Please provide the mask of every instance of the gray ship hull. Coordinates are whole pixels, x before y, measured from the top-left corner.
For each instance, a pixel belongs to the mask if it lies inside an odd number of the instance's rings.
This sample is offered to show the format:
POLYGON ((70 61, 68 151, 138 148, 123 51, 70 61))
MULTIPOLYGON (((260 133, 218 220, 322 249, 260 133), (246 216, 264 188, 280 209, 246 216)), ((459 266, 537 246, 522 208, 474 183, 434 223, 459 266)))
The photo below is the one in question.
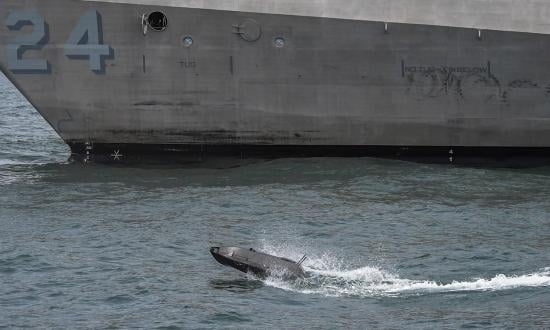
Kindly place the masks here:
POLYGON ((0 4, 0 68, 13 83, 69 145, 77 159, 122 161, 133 157, 152 156, 165 158, 212 154, 279 156, 329 156, 366 155, 401 156, 424 154, 452 161, 461 155, 514 154, 545 156, 550 145, 550 40, 549 34, 333 18, 299 16, 197 8, 60 0, 38 1, 3 0, 0 4), (141 20, 155 10, 166 14, 168 25, 163 32, 154 31, 141 20))

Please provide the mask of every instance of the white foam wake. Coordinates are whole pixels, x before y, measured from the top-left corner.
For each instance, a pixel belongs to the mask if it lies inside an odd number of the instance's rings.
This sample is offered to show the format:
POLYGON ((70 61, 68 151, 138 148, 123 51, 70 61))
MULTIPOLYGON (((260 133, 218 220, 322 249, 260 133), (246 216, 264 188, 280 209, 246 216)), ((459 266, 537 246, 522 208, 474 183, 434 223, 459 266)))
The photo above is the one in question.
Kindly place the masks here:
POLYGON ((395 292, 403 293, 408 292, 449 292, 472 291, 489 291, 506 290, 524 287, 535 287, 550 286, 550 271, 542 271, 524 275, 516 275, 508 276, 501 274, 489 279, 480 278, 469 281, 454 281, 447 284, 437 283, 433 281, 417 281, 403 280, 396 283, 395 285, 383 286, 380 288, 390 293, 395 292))
POLYGON ((293 282, 286 282, 276 278, 270 278, 266 280, 266 284, 283 289, 308 294, 319 294, 329 296, 396 296, 406 294, 421 294, 468 291, 493 291, 506 290, 527 287, 539 287, 550 286, 550 270, 546 269, 538 272, 522 275, 508 275, 500 274, 488 279, 479 278, 466 281, 453 281, 449 283, 440 283, 428 280, 417 280, 403 279, 379 269, 371 267, 365 267, 348 271, 323 271, 307 270, 311 276, 304 280, 293 282))
MULTIPOLYGON (((478 292, 506 290, 529 287, 550 287, 550 267, 526 274, 508 275, 500 274, 490 278, 474 278, 470 280, 453 281, 442 283, 430 280, 422 280, 402 279, 398 275, 378 267, 363 267, 355 269, 346 270, 341 260, 333 256, 326 255, 310 257, 304 266, 309 278, 297 281, 286 281, 276 278, 269 278, 264 282, 268 285, 282 289, 307 294, 318 294, 328 296, 359 296, 363 297, 384 296, 395 296, 411 294, 421 294, 476 291, 478 292)), ((292 253, 295 249, 286 248, 282 250, 272 246, 264 246, 264 251, 276 255, 289 257, 298 260, 301 254, 292 253)))

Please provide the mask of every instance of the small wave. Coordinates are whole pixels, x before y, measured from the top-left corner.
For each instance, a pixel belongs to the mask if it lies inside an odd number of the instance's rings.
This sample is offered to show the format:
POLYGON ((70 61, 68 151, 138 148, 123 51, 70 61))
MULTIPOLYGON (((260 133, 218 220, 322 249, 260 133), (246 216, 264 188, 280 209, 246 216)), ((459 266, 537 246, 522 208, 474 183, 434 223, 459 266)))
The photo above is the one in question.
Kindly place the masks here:
POLYGON ((13 165, 24 165, 27 164, 19 161, 0 159, 0 166, 13 165))
MULTIPOLYGON (((527 274, 510 275, 500 274, 490 278, 476 278, 469 280, 453 281, 445 283, 428 280, 401 279, 397 274, 390 272, 378 267, 367 266, 354 269, 346 269, 341 265, 345 264, 342 260, 330 255, 310 258, 303 267, 308 274, 307 278, 295 281, 286 281, 279 278, 272 277, 265 280, 265 284, 285 290, 307 294, 316 294, 328 296, 354 296, 365 297, 388 296, 416 295, 457 292, 477 292, 506 290, 529 287, 543 287, 550 286, 550 267, 539 271, 527 274)), ((276 248, 268 246, 263 250, 276 255, 296 258, 299 254, 293 253, 294 249, 288 247, 283 249, 286 254, 277 253, 276 248)))

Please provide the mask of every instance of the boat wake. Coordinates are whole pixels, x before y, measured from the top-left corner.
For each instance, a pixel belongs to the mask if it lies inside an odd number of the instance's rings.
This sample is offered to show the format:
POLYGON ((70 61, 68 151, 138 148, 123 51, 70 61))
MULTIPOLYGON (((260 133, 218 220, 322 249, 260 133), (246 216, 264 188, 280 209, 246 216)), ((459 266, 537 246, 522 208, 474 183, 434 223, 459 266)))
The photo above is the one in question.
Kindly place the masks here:
MULTIPOLYGON (((306 294, 315 294, 334 297, 345 296, 371 297, 384 296, 420 295, 437 293, 498 291, 529 287, 550 287, 550 267, 533 273, 518 275, 508 275, 500 274, 490 278, 476 278, 464 281, 454 281, 443 283, 430 280, 416 280, 400 278, 397 274, 390 272, 378 267, 364 267, 353 269, 346 269, 345 265, 336 258, 328 255, 323 255, 319 257, 311 257, 304 263, 304 268, 308 275, 306 279, 288 281, 272 277, 263 281, 266 285, 290 291, 306 294)), ((264 246, 263 250, 268 253, 297 259, 298 255, 291 254, 287 248, 282 251, 270 246, 264 246)))

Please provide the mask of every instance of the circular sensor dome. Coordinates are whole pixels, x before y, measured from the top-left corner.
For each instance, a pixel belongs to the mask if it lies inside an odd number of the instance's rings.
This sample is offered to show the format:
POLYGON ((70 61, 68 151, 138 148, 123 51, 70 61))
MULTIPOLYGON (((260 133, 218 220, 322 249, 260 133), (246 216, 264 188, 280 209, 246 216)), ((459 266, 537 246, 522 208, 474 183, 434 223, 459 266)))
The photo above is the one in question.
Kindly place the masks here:
POLYGON ((168 23, 167 18, 165 14, 159 11, 155 12, 153 12, 148 15, 147 22, 151 29, 155 31, 164 31, 167 27, 168 23))
POLYGON ((278 37, 274 39, 273 43, 276 48, 282 48, 284 47, 286 42, 284 38, 280 37, 278 37))
POLYGON ((188 47, 187 48, 192 46, 194 42, 193 38, 190 36, 185 36, 182 40, 184 47, 188 47))

